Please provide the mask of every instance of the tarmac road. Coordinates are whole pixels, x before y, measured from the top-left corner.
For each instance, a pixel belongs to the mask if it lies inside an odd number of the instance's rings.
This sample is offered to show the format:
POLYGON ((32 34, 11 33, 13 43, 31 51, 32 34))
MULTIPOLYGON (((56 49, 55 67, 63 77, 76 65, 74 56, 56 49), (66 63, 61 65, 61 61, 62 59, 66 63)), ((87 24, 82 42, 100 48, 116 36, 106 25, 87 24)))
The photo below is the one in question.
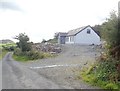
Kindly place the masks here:
POLYGON ((12 54, 11 53, 7 53, 3 60, 2 61, 2 89, 58 89, 63 87, 60 87, 56 84, 48 79, 45 78, 35 72, 31 70, 26 67, 25 67, 12 59, 11 56, 12 54))

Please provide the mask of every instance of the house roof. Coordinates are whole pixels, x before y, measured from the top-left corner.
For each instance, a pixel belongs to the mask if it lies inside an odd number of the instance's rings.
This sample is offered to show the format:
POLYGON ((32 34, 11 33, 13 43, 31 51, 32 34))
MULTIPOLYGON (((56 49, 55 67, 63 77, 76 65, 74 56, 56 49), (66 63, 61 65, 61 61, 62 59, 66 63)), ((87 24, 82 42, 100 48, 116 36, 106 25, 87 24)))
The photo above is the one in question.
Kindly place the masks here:
POLYGON ((89 25, 87 26, 86 26, 75 29, 68 31, 67 37, 68 36, 73 36, 77 34, 86 28, 89 27, 100 37, 100 35, 89 25))
POLYGON ((59 31, 59 36, 67 36, 68 33, 60 32, 59 31))
POLYGON ((68 31, 68 33, 64 32, 59 32, 55 35, 60 36, 73 36, 77 34, 86 28, 89 27, 99 36, 99 34, 89 25, 87 26, 86 26, 75 29, 68 31))
POLYGON ((87 27, 89 26, 85 26, 83 27, 82 27, 68 31, 67 37, 68 36, 70 36, 75 35, 83 30, 87 27))

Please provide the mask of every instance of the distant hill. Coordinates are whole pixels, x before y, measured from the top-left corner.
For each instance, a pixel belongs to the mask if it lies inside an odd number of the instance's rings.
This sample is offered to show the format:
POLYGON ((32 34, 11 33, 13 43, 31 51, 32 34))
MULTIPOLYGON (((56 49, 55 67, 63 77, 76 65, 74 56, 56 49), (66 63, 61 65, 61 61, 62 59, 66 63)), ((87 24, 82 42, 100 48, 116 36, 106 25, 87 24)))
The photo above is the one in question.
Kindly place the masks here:
POLYGON ((9 43, 14 43, 12 40, 8 39, 2 39, 4 40, 0 40, 0 43, 6 44, 9 43))

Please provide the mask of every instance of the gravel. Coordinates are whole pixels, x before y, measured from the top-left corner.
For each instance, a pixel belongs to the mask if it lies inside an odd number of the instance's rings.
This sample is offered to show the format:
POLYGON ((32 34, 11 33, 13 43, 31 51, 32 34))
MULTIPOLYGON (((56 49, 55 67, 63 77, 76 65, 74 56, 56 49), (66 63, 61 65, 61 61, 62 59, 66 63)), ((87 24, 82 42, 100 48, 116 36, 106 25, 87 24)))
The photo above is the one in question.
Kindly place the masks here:
POLYGON ((64 87, 68 89, 98 89, 98 87, 94 87, 90 85, 87 84, 80 79, 78 80, 77 76, 78 76, 80 71, 83 67, 87 67, 95 62, 95 58, 99 56, 100 54, 100 48, 96 46, 77 45, 62 45, 62 53, 60 53, 58 57, 46 59, 38 60, 32 62, 22 63, 20 63, 32 70, 36 72, 40 75, 41 75, 47 79, 51 80, 52 81, 60 86, 64 87))

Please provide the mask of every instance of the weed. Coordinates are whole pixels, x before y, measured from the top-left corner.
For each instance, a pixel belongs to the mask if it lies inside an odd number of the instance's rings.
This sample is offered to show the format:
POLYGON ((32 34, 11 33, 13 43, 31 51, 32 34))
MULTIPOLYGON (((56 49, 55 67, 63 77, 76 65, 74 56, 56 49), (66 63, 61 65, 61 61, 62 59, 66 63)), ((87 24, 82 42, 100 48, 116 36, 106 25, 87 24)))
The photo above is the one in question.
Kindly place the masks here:
POLYGON ((120 64, 115 60, 110 58, 110 59, 103 61, 99 61, 94 65, 90 66, 87 70, 86 68, 84 69, 83 70, 80 75, 83 80, 93 85, 98 86, 99 86, 104 89, 120 89, 120 85, 119 80, 120 76, 119 78, 119 74, 116 67, 116 64, 120 64))

